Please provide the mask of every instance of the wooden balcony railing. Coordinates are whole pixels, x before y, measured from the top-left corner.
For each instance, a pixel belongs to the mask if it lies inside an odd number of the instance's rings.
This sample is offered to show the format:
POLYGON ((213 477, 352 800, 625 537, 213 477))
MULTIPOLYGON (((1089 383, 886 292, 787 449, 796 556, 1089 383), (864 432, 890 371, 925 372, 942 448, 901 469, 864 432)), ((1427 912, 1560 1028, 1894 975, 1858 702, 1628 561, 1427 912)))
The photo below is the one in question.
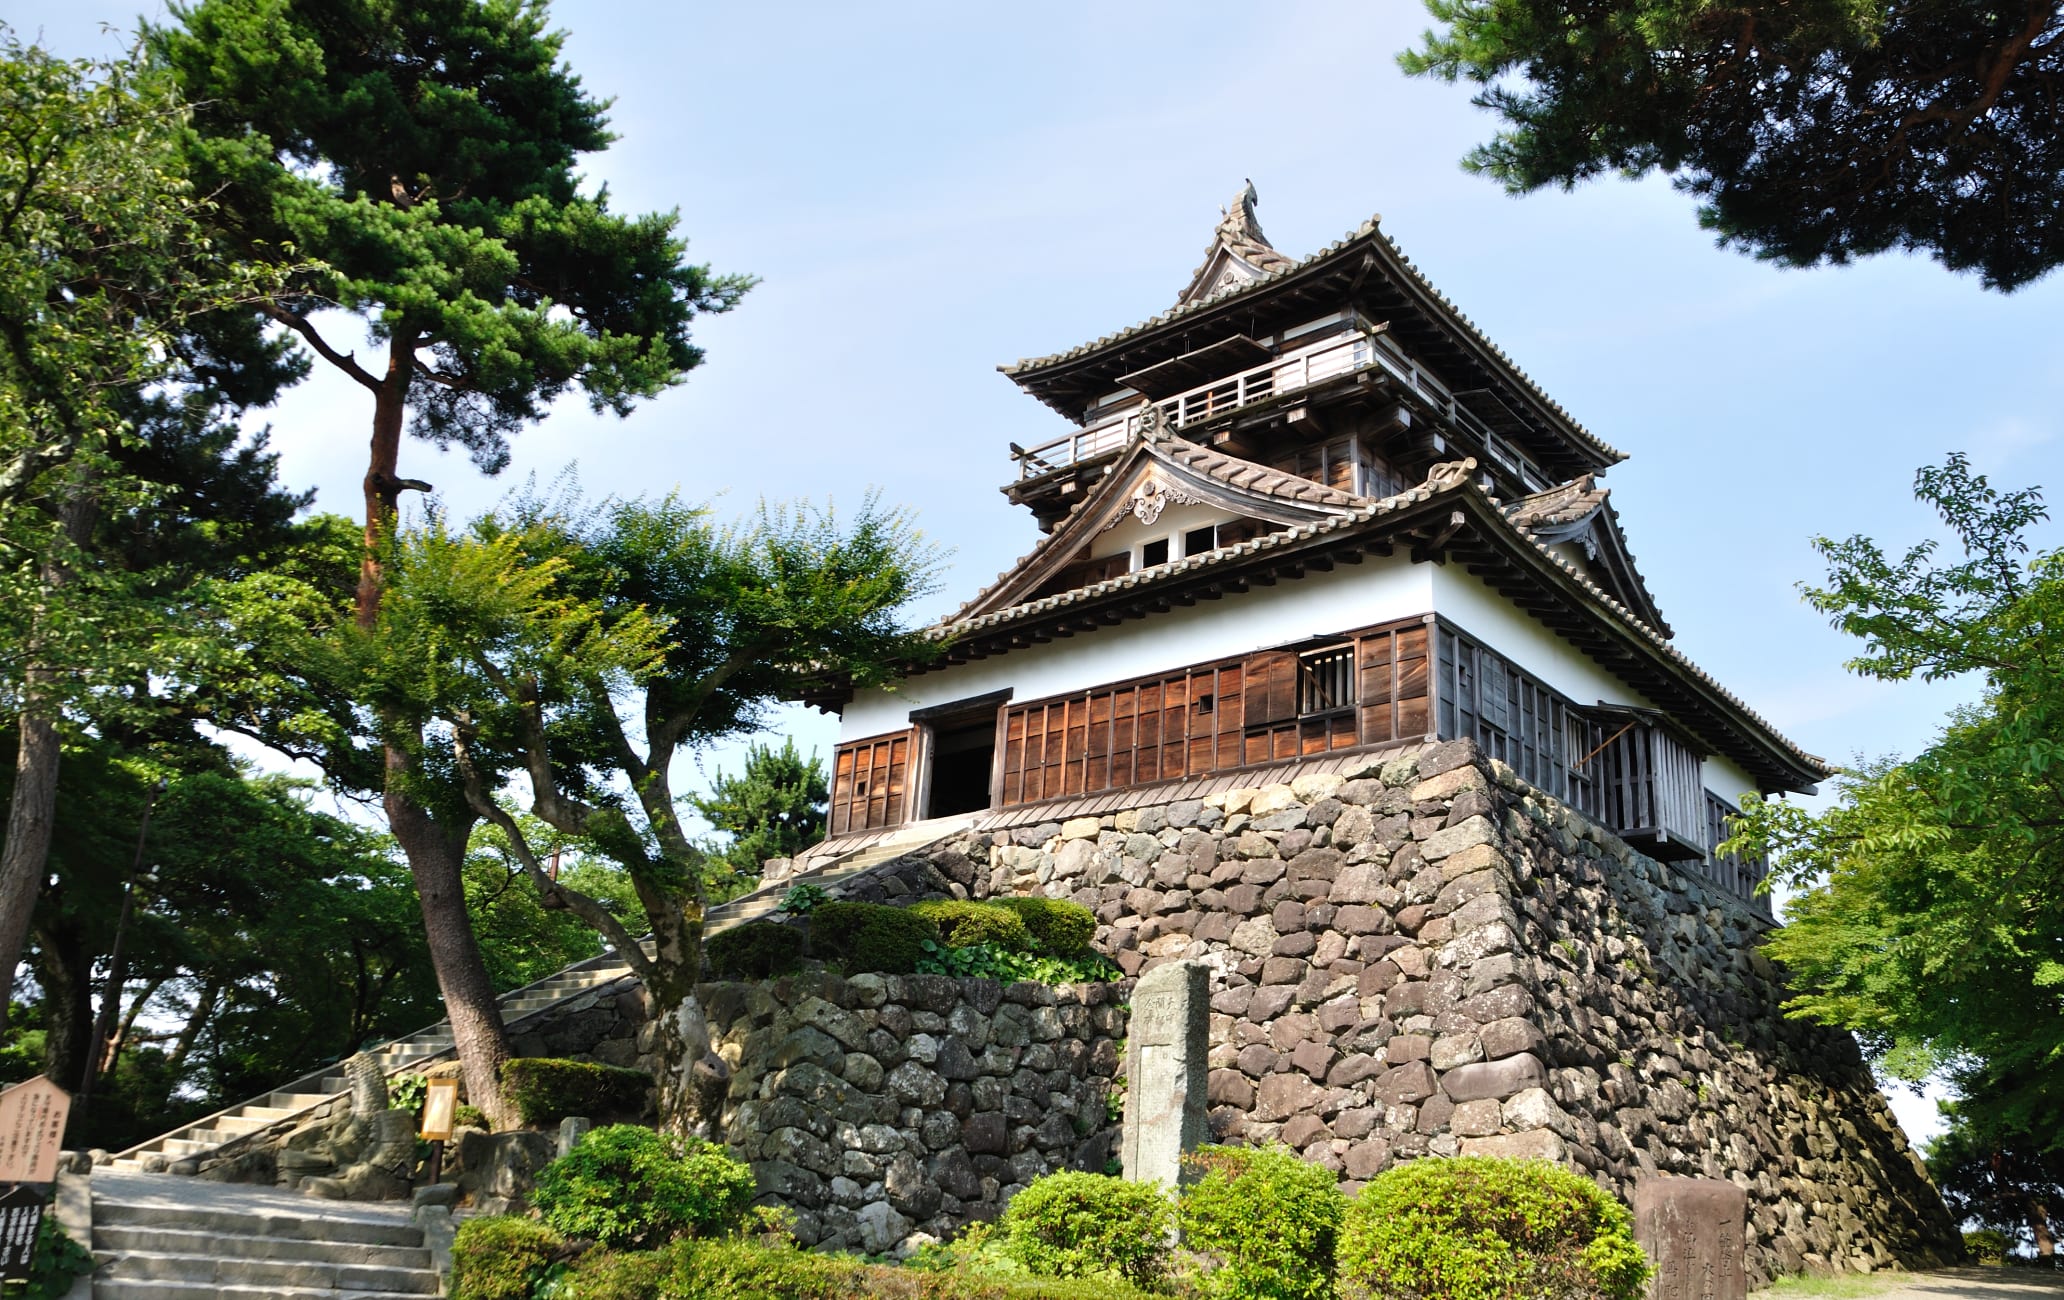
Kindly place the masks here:
MULTIPOLYGON (((1366 368, 1379 368, 1412 390, 1439 413, 1487 445, 1496 437, 1490 429, 1459 403, 1446 387, 1416 364, 1383 333, 1365 326, 1346 336, 1323 342, 1151 404, 1159 410, 1170 427, 1178 429, 1218 418, 1244 407, 1366 368)), ((1015 451, 1021 478, 1030 478, 1120 450, 1138 435, 1142 417, 1150 405, 1142 403, 1035 447, 1015 451)))

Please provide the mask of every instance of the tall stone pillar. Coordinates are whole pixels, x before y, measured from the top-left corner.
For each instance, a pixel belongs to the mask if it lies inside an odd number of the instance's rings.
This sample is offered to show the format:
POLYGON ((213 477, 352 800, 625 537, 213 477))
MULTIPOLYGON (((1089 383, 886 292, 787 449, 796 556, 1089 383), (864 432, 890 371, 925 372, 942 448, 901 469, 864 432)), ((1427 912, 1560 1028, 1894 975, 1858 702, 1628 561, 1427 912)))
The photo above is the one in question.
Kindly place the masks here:
POLYGON ((1179 1184, 1182 1153, 1202 1144, 1206 1136, 1209 1007, 1207 966, 1187 961, 1156 967, 1138 980, 1132 995, 1126 1059, 1126 1088, 1122 1134, 1123 1175, 1129 1180, 1157 1182, 1172 1190, 1179 1184))

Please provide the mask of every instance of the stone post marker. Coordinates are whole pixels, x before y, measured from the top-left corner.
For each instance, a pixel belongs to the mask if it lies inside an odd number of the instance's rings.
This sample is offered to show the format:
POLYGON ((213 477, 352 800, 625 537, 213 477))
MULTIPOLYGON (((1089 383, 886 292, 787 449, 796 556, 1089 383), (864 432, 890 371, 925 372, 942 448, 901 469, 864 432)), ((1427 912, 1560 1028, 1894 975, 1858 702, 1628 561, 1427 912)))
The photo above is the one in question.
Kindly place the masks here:
POLYGON ((1139 979, 1132 994, 1126 1065, 1127 1084, 1122 1129, 1122 1166, 1126 1179, 1156 1182, 1172 1189, 1179 1184, 1181 1155, 1205 1141, 1209 1002, 1206 966, 1196 962, 1176 962, 1153 969, 1139 979))
POLYGON ((1670 1177, 1641 1179, 1634 1188, 1635 1235, 1656 1268, 1649 1290, 1650 1300, 1746 1300, 1747 1288, 1744 1264, 1747 1195, 1730 1181, 1670 1177))

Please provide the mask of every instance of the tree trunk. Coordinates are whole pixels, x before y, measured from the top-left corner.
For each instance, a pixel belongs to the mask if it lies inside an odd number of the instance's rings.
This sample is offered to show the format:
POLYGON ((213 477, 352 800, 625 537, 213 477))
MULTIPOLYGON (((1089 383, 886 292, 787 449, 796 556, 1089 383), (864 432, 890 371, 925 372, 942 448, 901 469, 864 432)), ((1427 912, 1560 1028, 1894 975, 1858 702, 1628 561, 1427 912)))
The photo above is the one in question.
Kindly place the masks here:
POLYGON ((465 902, 462 867, 473 819, 463 816, 440 819, 408 797, 402 787, 405 760, 390 747, 385 806, 391 828, 410 865, 419 896, 428 947, 452 1029, 469 1101, 487 1114, 497 1129, 514 1126, 518 1119, 502 1097, 500 1069, 512 1054, 499 1012, 494 987, 484 965, 465 902))
POLYGON ((167 1061, 170 1070, 175 1076, 180 1073, 203 1027, 212 1016, 221 991, 221 982, 210 976, 197 996, 195 1004, 175 1042, 167 1061))
MULTIPOLYGON (((0 992, 0 1030, 4 1030, 14 977, 45 876, 54 826, 61 747, 58 725, 62 703, 63 666, 44 662, 33 631, 22 687, 16 777, 10 804, 4 849, 0 849, 0 973, 4 973, 7 989, 0 992)), ((48 602, 70 579, 63 553, 68 544, 81 545, 90 531, 94 512, 90 496, 80 484, 72 489, 59 511, 60 531, 42 565, 40 576, 48 602)), ((38 624, 48 617, 47 611, 39 611, 38 624)))
POLYGON ((56 931, 39 929, 34 969, 44 994, 43 1009, 45 1034, 44 1075, 68 1090, 78 1090, 88 1065, 94 1011, 91 996, 93 955, 75 927, 68 926, 56 931))
MULTIPOLYGON (((516 1117, 503 1098, 499 1073, 511 1053, 493 988, 473 932, 464 897, 462 868, 473 817, 449 813, 443 820, 408 795, 409 757, 391 743, 385 750, 384 804, 391 830, 408 861, 419 894, 429 951, 452 1028, 469 1100, 487 1114, 497 1129, 514 1125, 516 1117)), ((399 494, 405 485, 398 472, 398 456, 418 337, 415 332, 398 326, 390 340, 388 369, 377 392, 368 470, 363 483, 367 521, 355 615, 361 628, 372 628, 378 619, 382 575, 379 549, 395 518, 399 494)))
POLYGON ((2029 1217, 2037 1256, 2046 1259, 2055 1255, 2055 1243, 2047 1213, 2046 1204, 2038 1200, 2031 1204, 2029 1217))

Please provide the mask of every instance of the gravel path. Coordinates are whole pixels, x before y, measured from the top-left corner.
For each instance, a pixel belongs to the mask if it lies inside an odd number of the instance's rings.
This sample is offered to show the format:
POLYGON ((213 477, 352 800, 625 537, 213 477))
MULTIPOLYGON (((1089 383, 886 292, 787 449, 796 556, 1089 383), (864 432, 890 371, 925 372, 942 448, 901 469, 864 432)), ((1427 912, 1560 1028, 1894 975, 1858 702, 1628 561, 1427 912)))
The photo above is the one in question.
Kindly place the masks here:
POLYGON ((2030 1269, 2010 1269, 1966 1267, 1914 1277, 1875 1295, 1872 1300, 2057 1300, 2064 1295, 2064 1272, 2043 1273, 2030 1269))

